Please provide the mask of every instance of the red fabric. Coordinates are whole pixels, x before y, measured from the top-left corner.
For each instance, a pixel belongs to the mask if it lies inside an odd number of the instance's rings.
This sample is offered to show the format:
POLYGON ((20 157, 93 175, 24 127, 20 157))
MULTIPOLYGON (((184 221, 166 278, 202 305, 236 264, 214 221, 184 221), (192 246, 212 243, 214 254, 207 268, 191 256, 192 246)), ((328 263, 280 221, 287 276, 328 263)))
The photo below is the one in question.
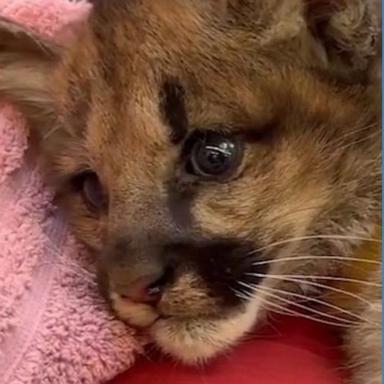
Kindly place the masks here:
POLYGON ((284 318, 274 322, 270 328, 253 335, 250 339, 233 349, 231 353, 220 358, 203 368, 192 368, 184 367, 161 356, 153 359, 143 358, 137 362, 135 366, 125 374, 115 379, 111 384, 225 384, 229 383, 252 384, 341 384, 343 380, 343 372, 339 369, 341 358, 337 338, 333 332, 325 326, 304 319, 294 318, 284 318))

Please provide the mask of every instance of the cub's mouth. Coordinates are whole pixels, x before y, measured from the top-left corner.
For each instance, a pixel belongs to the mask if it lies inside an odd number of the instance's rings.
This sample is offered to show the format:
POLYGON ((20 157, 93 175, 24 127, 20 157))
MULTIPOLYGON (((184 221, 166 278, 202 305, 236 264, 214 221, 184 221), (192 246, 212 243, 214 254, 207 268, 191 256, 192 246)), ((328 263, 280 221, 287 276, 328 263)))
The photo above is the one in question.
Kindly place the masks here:
POLYGON ((229 240, 216 240, 191 244, 180 244, 166 247, 160 258, 151 258, 152 262, 147 263, 143 253, 135 251, 142 256, 136 257, 136 261, 126 268, 118 263, 104 263, 103 273, 108 277, 107 295, 112 307, 118 317, 133 327, 145 329, 164 353, 169 354, 186 364, 196 364, 201 363, 221 353, 238 342, 250 330, 261 314, 261 305, 262 297, 253 293, 266 274, 269 263, 254 263, 258 256, 253 245, 248 243, 229 240))
POLYGON ((138 303, 126 299, 122 299, 116 294, 111 293, 111 300, 112 306, 118 317, 132 326, 146 329, 154 341, 164 354, 168 354, 188 365, 200 364, 222 353, 240 341, 255 323, 261 314, 261 297, 250 300, 239 308, 220 316, 181 317, 160 315, 151 305, 138 303))

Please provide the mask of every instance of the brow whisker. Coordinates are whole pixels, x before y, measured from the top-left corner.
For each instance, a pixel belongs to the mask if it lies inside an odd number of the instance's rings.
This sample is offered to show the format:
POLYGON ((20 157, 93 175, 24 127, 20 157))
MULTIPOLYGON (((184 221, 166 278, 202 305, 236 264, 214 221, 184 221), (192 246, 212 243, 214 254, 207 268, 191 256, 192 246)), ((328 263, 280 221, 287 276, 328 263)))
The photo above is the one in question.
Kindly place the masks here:
POLYGON ((366 137, 356 140, 343 146, 337 147, 334 149, 339 150, 344 150, 351 147, 361 143, 369 140, 379 135, 381 132, 379 129, 378 131, 371 134, 366 137))
POLYGON ((376 127, 378 125, 375 121, 375 123, 368 124, 360 126, 360 127, 348 132, 345 134, 341 136, 335 141, 332 142, 332 144, 326 145, 325 144, 324 149, 328 149, 331 145, 333 147, 338 144, 342 144, 346 138, 353 136, 361 132, 367 131, 371 129, 376 127))

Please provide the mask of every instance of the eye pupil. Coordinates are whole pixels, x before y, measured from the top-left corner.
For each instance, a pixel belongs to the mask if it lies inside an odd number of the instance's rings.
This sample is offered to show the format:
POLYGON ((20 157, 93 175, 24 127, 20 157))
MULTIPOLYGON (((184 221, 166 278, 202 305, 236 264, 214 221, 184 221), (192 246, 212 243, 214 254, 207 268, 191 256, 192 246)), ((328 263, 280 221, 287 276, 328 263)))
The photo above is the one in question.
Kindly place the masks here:
POLYGON ((235 169, 239 163, 239 158, 241 154, 241 148, 240 144, 236 138, 232 138, 216 133, 205 133, 194 142, 192 146, 192 150, 190 154, 190 160, 191 166, 187 166, 195 175, 205 177, 216 177, 226 175, 231 171, 235 169))
POLYGON ((223 151, 220 147, 205 146, 199 151, 197 159, 200 167, 202 171, 208 174, 217 175, 215 174, 220 174, 226 170, 231 160, 231 153, 223 151))

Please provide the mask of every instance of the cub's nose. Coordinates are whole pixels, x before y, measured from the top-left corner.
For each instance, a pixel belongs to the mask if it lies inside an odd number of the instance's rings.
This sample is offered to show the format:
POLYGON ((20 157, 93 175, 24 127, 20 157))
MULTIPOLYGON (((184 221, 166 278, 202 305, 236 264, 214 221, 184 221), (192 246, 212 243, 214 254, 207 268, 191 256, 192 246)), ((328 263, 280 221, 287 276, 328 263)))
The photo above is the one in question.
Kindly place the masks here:
POLYGON ((170 270, 166 270, 162 273, 156 274, 151 274, 145 275, 138 277, 132 282, 122 287, 117 287, 117 292, 121 298, 130 300, 134 302, 139 303, 155 305, 159 302, 162 296, 165 286, 169 283, 171 278, 171 274, 170 270))
POLYGON ((166 286, 170 284, 173 273, 174 263, 160 244, 152 239, 153 244, 146 239, 139 241, 133 242, 124 238, 110 244, 106 249, 100 262, 101 268, 107 276, 108 282, 108 291, 117 295, 122 299, 126 299, 134 303, 149 304, 156 305, 161 298, 166 286))

